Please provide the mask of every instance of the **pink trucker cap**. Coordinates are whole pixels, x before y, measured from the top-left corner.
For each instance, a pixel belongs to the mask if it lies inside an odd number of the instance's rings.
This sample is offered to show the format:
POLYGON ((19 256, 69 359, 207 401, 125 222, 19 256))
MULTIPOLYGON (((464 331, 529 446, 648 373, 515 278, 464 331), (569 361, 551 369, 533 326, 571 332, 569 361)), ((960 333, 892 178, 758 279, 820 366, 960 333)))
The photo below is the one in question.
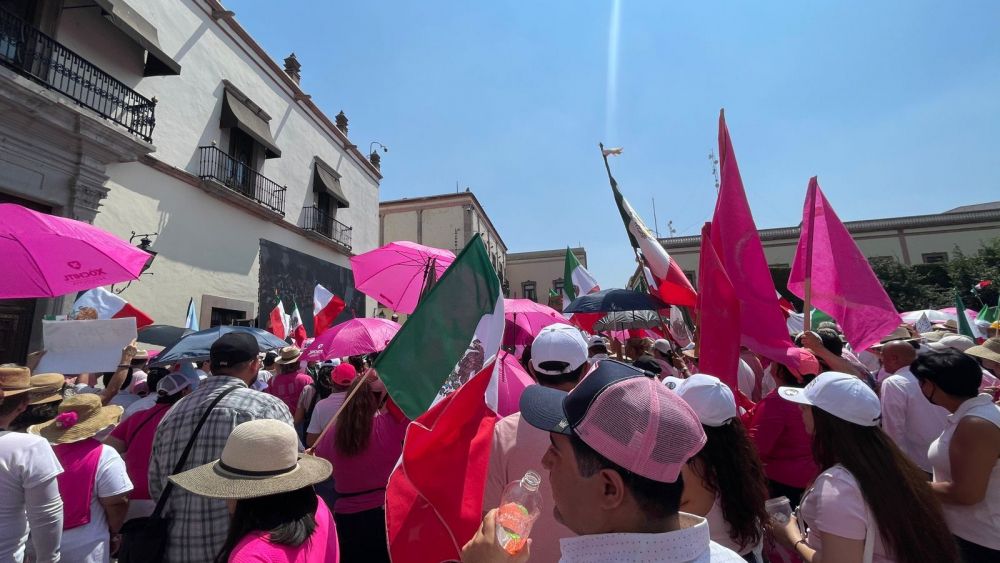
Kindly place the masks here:
POLYGON ((672 483, 678 479, 682 466, 702 448, 707 439, 697 415, 685 401, 658 381, 633 367, 614 360, 601 361, 570 393, 536 385, 524 389, 520 402, 521 413, 524 420, 533 426, 546 431, 576 436, 602 456, 629 471, 654 481, 672 483))

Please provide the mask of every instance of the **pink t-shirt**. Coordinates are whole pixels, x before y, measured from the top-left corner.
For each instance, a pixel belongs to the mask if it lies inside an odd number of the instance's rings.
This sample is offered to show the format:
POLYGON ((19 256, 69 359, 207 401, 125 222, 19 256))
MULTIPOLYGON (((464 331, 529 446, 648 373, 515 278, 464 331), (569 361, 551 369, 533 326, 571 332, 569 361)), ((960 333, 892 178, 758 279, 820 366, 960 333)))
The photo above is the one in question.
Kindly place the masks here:
POLYGON ((309 563, 318 562, 335 563, 339 562, 339 547, 335 523, 324 501, 317 497, 318 505, 315 515, 316 527, 308 539, 302 544, 296 547, 271 543, 266 532, 253 532, 242 539, 231 552, 229 561, 239 563, 309 563))
POLYGON ((135 500, 147 500, 151 499, 148 486, 148 473, 152 450, 152 446, 157 426, 172 406, 168 404, 155 404, 153 407, 135 414, 120 424, 111 432, 111 436, 124 442, 126 449, 124 456, 127 473, 134 486, 129 498, 135 500))
POLYGON ((806 432, 801 412, 797 404, 783 399, 777 394, 777 390, 771 390, 757 405, 753 412, 752 420, 748 426, 750 436, 758 451, 767 478, 792 487, 805 488, 814 479, 819 469, 813 460, 810 435, 806 432))
MULTIPOLYGON (((867 534, 869 519, 874 517, 871 513, 855 478, 847 469, 837 464, 821 473, 816 479, 811 490, 803 496, 800 509, 802 520, 809 530, 807 544, 814 549, 822 552, 821 541, 817 531, 854 540, 864 540, 867 534)), ((892 563, 893 559, 888 556, 879 533, 877 523, 872 520, 871 525, 875 539, 873 558, 873 563, 892 563)))
POLYGON ((530 536, 532 540, 530 561, 553 562, 560 560, 560 539, 576 537, 574 533, 555 519, 552 491, 547 472, 543 470, 541 461, 550 445, 549 433, 522 422, 520 413, 515 413, 504 418, 496 423, 493 434, 492 448, 482 510, 486 511, 499 506, 503 490, 511 482, 521 479, 527 470, 532 470, 542 476, 539 491, 542 497, 541 513, 533 526, 530 536))
POLYGON ((390 475, 402 453, 402 444, 409 421, 399 415, 386 411, 379 411, 374 417, 368 447, 362 452, 353 456, 345 456, 334 447, 335 429, 331 429, 316 446, 316 455, 330 461, 334 466, 333 475, 338 496, 334 509, 337 514, 352 514, 385 506, 385 489, 390 475))
POLYGON ((293 416, 295 413, 300 396, 304 388, 314 382, 309 375, 299 372, 291 374, 284 374, 278 375, 272 378, 264 392, 274 395, 284 402, 293 416))

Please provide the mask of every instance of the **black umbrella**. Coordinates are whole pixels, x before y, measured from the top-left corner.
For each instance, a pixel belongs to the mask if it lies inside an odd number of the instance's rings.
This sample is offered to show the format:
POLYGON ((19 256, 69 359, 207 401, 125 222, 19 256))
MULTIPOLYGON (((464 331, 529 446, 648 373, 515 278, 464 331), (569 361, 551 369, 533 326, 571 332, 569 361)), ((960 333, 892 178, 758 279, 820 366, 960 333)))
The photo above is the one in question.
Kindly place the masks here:
POLYGON ((137 341, 142 343, 165 347, 170 345, 179 340, 183 337, 194 332, 190 329, 186 328, 160 324, 152 324, 138 330, 137 335, 137 341))
POLYGON ((659 310, 665 309, 669 306, 659 299, 648 294, 624 289, 608 289, 578 297, 564 309, 564 313, 591 313, 621 311, 659 310))
POLYGON ((286 346, 287 343, 268 332, 257 328, 238 326, 217 326, 208 329, 193 333, 183 337, 166 348, 157 355, 151 365, 165 365, 180 361, 203 361, 208 359, 211 346, 222 335, 231 332, 243 332, 251 334, 256 338, 260 353, 286 346))
POLYGON ((603 317, 594 324, 594 330, 598 332, 617 330, 660 328, 670 321, 660 316, 658 312, 647 310, 640 311, 617 311, 609 313, 603 317))

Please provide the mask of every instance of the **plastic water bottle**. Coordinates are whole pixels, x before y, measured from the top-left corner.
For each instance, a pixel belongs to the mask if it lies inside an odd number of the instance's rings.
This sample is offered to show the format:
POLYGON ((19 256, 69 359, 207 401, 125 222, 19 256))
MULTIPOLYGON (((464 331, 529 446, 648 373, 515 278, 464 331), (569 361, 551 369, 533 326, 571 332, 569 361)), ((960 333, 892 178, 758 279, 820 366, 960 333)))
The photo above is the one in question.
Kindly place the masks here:
POLYGON ((541 511, 542 501, 538 488, 541 482, 540 476, 536 472, 528 470, 520 481, 514 481, 507 485, 503 493, 496 517, 496 535, 499 545, 508 553, 513 555, 519 552, 525 545, 529 536, 531 528, 541 511))

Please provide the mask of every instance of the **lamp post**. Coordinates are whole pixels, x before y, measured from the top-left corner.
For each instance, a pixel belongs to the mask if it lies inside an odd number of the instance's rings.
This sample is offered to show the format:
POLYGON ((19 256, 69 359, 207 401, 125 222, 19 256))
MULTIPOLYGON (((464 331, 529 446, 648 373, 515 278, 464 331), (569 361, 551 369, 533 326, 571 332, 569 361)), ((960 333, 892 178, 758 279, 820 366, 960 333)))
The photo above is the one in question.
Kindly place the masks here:
MULTIPOLYGON (((149 237, 159 235, 156 232, 152 233, 138 234, 132 230, 129 241, 130 245, 137 237, 140 237, 139 244, 135 246, 141 250, 151 255, 143 266, 139 275, 154 275, 154 273, 147 271, 151 266, 157 255, 157 252, 150 250, 152 241, 149 237)), ((122 294, 131 284, 135 280, 130 280, 127 284, 120 289, 115 289, 112 284, 111 289, 116 294, 122 294)))
POLYGON ((377 141, 371 141, 369 149, 369 159, 373 166, 380 169, 380 163, 381 157, 375 149, 376 145, 381 148, 384 153, 388 152, 389 148, 377 141))

